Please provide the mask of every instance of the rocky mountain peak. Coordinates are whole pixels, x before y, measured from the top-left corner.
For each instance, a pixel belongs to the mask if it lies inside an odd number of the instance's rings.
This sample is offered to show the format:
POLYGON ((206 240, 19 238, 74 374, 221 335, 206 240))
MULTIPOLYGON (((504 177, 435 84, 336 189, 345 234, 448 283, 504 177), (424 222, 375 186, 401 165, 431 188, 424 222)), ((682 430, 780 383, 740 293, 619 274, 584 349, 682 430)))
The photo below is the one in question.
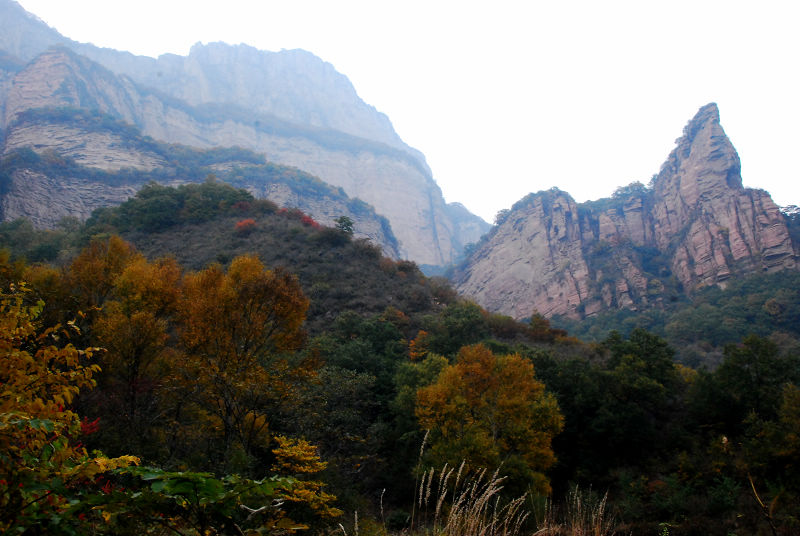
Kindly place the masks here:
POLYGON ((683 136, 676 141, 676 146, 663 165, 654 183, 654 188, 657 194, 671 196, 672 193, 678 193, 681 203, 690 208, 694 207, 702 196, 712 196, 728 189, 742 189, 741 166, 738 154, 721 126, 719 110, 715 103, 710 103, 700 109, 684 129, 683 136))
POLYGON ((690 293, 706 285, 724 286, 729 279, 752 273, 798 268, 796 246, 792 241, 784 217, 767 192, 742 187, 740 158, 723 130, 717 105, 712 103, 701 108, 687 126, 649 189, 640 184, 618 189, 613 198, 576 204, 569 195, 554 189, 527 196, 505 213, 489 236, 472 254, 456 276, 457 288, 491 310, 522 318, 537 312, 549 316, 560 314, 580 318, 611 308, 639 309, 657 305, 679 293, 690 293))
POLYGON ((134 116, 128 96, 129 91, 125 87, 127 80, 116 77, 113 73, 62 45, 58 45, 50 48, 38 56, 15 76, 6 96, 4 124, 10 125, 20 113, 29 109, 49 107, 53 108, 70 107, 97 110, 134 123, 134 116))

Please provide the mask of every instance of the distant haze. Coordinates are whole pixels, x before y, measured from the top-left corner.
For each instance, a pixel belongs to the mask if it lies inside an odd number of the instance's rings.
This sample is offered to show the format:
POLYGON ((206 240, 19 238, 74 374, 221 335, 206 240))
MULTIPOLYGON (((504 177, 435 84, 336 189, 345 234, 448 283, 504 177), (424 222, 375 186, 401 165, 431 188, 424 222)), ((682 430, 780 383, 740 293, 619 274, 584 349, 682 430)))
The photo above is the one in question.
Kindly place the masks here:
POLYGON ((741 157, 744 185, 768 190, 779 205, 800 204, 800 172, 795 161, 800 143, 800 71, 798 67, 800 4, 786 1, 558 2, 449 2, 299 1, 287 2, 148 0, 127 3, 92 0, 18 0, 22 6, 71 39, 154 57, 166 52, 185 55, 195 42, 246 43, 264 50, 300 48, 313 52, 349 77, 362 99, 388 115, 402 139, 423 152, 448 202, 458 201, 487 220, 528 193, 556 186, 571 193, 579 201, 609 196, 616 187, 638 180, 645 183, 657 172, 685 125, 700 107, 713 101, 719 104, 722 124, 741 157))

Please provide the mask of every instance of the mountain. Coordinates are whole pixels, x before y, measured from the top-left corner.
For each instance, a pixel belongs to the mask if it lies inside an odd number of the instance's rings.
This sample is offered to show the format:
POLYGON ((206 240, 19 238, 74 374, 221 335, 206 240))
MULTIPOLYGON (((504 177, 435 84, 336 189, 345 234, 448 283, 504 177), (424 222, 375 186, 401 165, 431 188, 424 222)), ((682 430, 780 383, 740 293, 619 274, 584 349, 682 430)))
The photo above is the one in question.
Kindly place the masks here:
POLYGON ((24 217, 40 228, 54 228, 65 216, 84 220, 96 209, 123 203, 150 181, 171 185, 202 181, 207 176, 214 175, 261 198, 267 198, 281 205, 298 208, 323 225, 333 226, 339 217, 346 216, 352 219, 356 237, 367 238, 382 248, 384 255, 399 258, 398 244, 387 219, 376 214, 373 208, 362 201, 350 198, 339 188, 335 188, 298 169, 267 162, 263 156, 241 148, 222 148, 198 149, 155 141, 145 136, 134 126, 97 111, 61 107, 29 109, 16 113, 6 138, 0 162, 0 214, 5 221, 24 217))
MULTIPOLYGON (((153 59, 73 41, 60 35, 10 0, 0 0, 3 28, 13 26, 15 30, 0 34, 0 48, 29 64, 21 72, 16 61, 3 72, 15 74, 11 86, 1 90, 8 99, 4 115, 7 126, 20 106, 30 108, 38 98, 40 106, 71 100, 69 106, 93 107, 138 126, 144 134, 159 140, 202 148, 235 145, 268 155, 270 161, 302 169, 368 203, 389 220, 400 245, 400 255, 424 265, 442 266, 455 261, 467 243, 475 242, 489 227, 482 219, 446 204, 422 154, 406 145, 394 131, 387 117, 362 101, 347 78, 311 53, 299 50, 266 52, 244 45, 232 46, 220 43, 194 46, 187 57, 169 54, 153 59), (83 76, 84 71, 77 70, 81 82, 72 87, 64 78, 76 64, 86 67, 87 57, 106 69, 99 78, 83 76), (68 86, 72 99, 63 98, 68 86), (107 85, 112 76, 119 83, 107 85), (77 54, 68 57, 66 48, 77 54), (47 49, 55 44, 65 48, 47 49)), ((90 69, 96 76, 100 71, 97 66, 90 69)))
POLYGON ((635 310, 655 306, 710 285, 725 286, 729 280, 746 274, 798 269, 798 247, 790 237, 785 218, 766 191, 742 187, 740 159, 722 128, 716 103, 703 106, 689 123, 649 188, 637 183, 618 189, 613 198, 579 204, 568 194, 555 188, 527 196, 510 209, 455 274, 456 288, 490 310, 522 319, 536 312, 546 316, 561 315, 579 319, 607 309, 626 308, 635 310))

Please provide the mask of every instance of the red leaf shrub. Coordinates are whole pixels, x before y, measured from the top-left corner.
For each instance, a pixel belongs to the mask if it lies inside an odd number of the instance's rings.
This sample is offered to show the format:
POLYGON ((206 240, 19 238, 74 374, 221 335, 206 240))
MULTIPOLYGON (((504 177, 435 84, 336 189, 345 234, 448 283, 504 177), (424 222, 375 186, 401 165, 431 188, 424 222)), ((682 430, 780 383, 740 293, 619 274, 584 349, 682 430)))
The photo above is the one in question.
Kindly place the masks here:
POLYGON ((256 226, 255 220, 251 218, 247 218, 236 223, 235 225, 235 229, 238 234, 244 235, 248 234, 254 230, 256 226))

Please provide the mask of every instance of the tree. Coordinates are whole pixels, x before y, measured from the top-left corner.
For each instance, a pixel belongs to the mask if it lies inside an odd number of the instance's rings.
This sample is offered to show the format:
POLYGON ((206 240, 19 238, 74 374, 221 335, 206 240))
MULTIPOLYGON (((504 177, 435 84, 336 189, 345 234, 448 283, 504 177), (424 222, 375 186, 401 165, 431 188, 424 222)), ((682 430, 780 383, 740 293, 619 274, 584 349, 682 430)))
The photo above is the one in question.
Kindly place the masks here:
POLYGON ((95 339, 107 350, 102 357, 103 374, 99 377, 100 387, 83 404, 84 412, 102 417, 103 425, 98 435, 107 450, 113 451, 114 446, 122 451, 134 448, 135 452, 155 458, 155 451, 163 448, 163 439, 157 432, 164 427, 164 378, 168 377, 175 352, 169 336, 176 311, 182 274, 175 259, 162 259, 152 263, 138 256, 131 260, 114 281, 114 285, 93 328, 95 339))
POLYGON ((594 404, 595 413, 589 433, 596 434, 596 450, 603 453, 597 463, 620 464, 632 467, 669 448, 674 430, 668 425, 677 409, 677 402, 683 392, 684 386, 672 357, 674 352, 663 339, 637 327, 626 340, 614 330, 601 345, 609 353, 608 360, 598 378, 600 397, 594 404))
POLYGON ((727 399, 724 403, 730 412, 733 412, 734 425, 739 424, 744 416, 751 411, 764 418, 773 418, 780 404, 784 384, 788 382, 800 382, 800 358, 791 355, 781 356, 776 344, 769 340, 752 335, 745 338, 740 345, 727 345, 724 351, 725 359, 714 375, 727 394, 727 399))
POLYGON ((462 348, 458 354, 456 364, 445 367, 435 383, 419 390, 417 396, 416 414, 421 427, 431 430, 429 460, 435 467, 446 462, 456 466, 465 460, 469 465, 503 470, 511 479, 510 487, 525 490, 528 486, 540 493, 546 493, 550 490, 549 482, 543 472, 556 461, 551 445, 552 438, 563 428, 563 419, 555 399, 535 377, 533 363, 518 355, 496 356, 481 344, 462 348))
POLYGON ((427 340, 430 351, 448 356, 456 354, 462 346, 477 343, 490 336, 490 332, 487 313, 477 304, 467 301, 461 301, 449 304, 427 329, 430 335, 427 340))
POLYGON ((142 256, 131 245, 118 236, 112 236, 107 241, 94 240, 74 259, 69 268, 67 278, 68 284, 79 301, 78 306, 84 313, 88 314, 99 309, 113 290, 115 279, 134 258, 142 256))
POLYGON ((26 527, 37 527, 45 533, 68 532, 69 516, 83 488, 95 481, 94 476, 112 469, 138 463, 138 459, 128 456, 110 459, 100 454, 89 456, 79 441, 82 420, 69 406, 81 390, 91 389, 94 385, 93 377, 99 370, 98 364, 88 364, 97 348, 80 349, 65 341, 70 333, 57 327, 38 332, 35 321, 43 306, 42 301, 33 306, 24 305, 25 286, 11 288, 11 293, 0 296, 0 437, 0 532, 25 532, 26 527))
POLYGON ((352 235, 354 231, 354 223, 352 219, 347 216, 341 216, 335 220, 336 224, 336 229, 348 235, 352 235))
POLYGON ((252 454, 254 448, 265 448, 268 443, 268 426, 267 415, 270 400, 290 396, 291 376, 299 370, 290 367, 285 355, 298 349, 304 341, 303 324, 308 303, 296 278, 283 270, 266 270, 261 262, 253 255, 234 258, 226 274, 218 264, 185 277, 182 296, 179 301, 179 335, 184 354, 177 368, 177 382, 198 409, 207 431, 218 430, 222 435, 224 451, 216 454, 227 464, 233 462, 235 453, 252 454))

